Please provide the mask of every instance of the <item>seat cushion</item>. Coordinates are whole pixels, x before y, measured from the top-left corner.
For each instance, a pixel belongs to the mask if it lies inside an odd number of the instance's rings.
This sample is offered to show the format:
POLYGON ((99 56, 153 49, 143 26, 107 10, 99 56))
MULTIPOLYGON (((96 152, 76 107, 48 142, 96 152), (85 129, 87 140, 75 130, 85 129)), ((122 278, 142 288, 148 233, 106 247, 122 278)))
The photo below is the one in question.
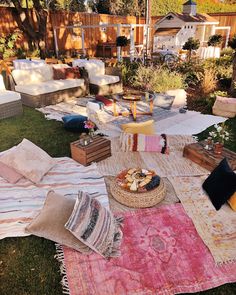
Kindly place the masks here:
POLYGON ((83 253, 88 253, 92 251, 85 245, 70 233, 70 231, 66 230, 64 226, 71 214, 73 210, 75 202, 73 198, 57 194, 53 191, 49 191, 45 202, 44 206, 39 214, 26 228, 26 232, 33 234, 37 236, 42 237, 72 248, 83 253))
POLYGON ((120 81, 120 80, 119 76, 105 75, 90 75, 89 78, 89 82, 92 84, 99 85, 97 86, 102 86, 116 83, 120 81))
POLYGON ((105 63, 100 60, 95 60, 77 59, 72 62, 73 66, 74 67, 78 66, 79 67, 83 67, 87 70, 89 77, 90 79, 92 75, 104 75, 105 73, 105 63))
POLYGON ((19 100, 21 100, 21 95, 19 93, 12 91, 4 90, 0 90, 0 104, 3 104, 19 100))
POLYGON ((47 93, 55 92, 56 91, 68 89, 78 87, 83 87, 84 85, 84 80, 82 79, 69 79, 65 80, 54 80, 45 82, 37 83, 30 85, 22 85, 18 86, 18 85, 15 87, 16 91, 20 92, 21 93, 25 93, 31 95, 39 95, 47 93))
POLYGON ((0 91, 3 90, 5 90, 5 86, 3 78, 3 77, 0 73, 0 91))
POLYGON ((236 191, 228 200, 228 202, 230 206, 232 209, 232 210, 236 211, 236 191))
POLYGON ((145 135, 155 134, 154 121, 155 120, 147 120, 149 121, 139 123, 133 122, 121 125, 122 130, 127 133, 136 134, 147 134, 145 135))
POLYGON ((87 133, 88 131, 89 130, 85 128, 85 121, 87 121, 87 117, 82 115, 65 115, 67 116, 63 116, 62 119, 63 120, 65 129, 71 131, 82 133, 87 133))
POLYGON ((43 66, 41 66, 36 68, 28 69, 16 69, 12 71, 12 75, 17 86, 20 85, 24 86, 25 85, 33 84, 53 80, 53 70, 51 66, 47 65, 43 66))
POLYGON ((38 67, 46 65, 46 64, 45 60, 39 59, 40 60, 35 59, 37 60, 21 59, 16 59, 18 60, 13 60, 13 63, 14 69, 29 69, 38 68, 38 67))
POLYGON ((65 226, 74 236, 86 245, 99 254, 106 258, 114 256, 119 256, 119 247, 121 243, 122 237, 121 225, 122 219, 115 218, 111 212, 101 205, 99 201, 93 198, 85 192, 79 191, 77 199, 73 211, 65 226))
POLYGON ((236 189, 236 175, 229 166, 227 161, 225 157, 220 163, 212 172, 204 182, 202 186, 209 196, 216 210, 219 210, 224 203, 235 193, 236 189))

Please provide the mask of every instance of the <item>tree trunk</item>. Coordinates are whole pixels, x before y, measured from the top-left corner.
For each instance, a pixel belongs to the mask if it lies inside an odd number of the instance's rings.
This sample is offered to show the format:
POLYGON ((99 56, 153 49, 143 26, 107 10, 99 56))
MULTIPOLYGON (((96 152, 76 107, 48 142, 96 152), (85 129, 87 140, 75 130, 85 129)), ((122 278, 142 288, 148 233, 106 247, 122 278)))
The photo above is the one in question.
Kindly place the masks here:
POLYGON ((232 95, 236 95, 236 52, 234 53, 233 64, 233 71, 231 84, 230 91, 232 95))
POLYGON ((29 10, 27 9, 23 9, 19 0, 12 0, 13 5, 14 3, 15 9, 13 12, 14 15, 19 28, 27 37, 29 42, 29 48, 30 50, 35 49, 39 49, 41 57, 44 57, 45 53, 45 39, 46 35, 47 15, 47 11, 43 9, 43 8, 40 3, 40 0, 33 0, 34 7, 34 11, 36 15, 37 21, 36 25, 36 29, 35 30, 35 25, 32 21, 32 17, 30 17, 29 10))

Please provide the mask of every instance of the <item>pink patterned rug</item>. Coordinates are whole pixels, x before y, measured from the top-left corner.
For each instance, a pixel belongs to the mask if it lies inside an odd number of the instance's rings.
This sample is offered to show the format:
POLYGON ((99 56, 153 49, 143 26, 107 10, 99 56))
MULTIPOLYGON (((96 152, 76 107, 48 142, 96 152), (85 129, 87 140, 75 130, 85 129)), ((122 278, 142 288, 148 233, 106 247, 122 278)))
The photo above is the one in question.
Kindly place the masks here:
POLYGON ((64 265, 66 269, 67 281, 64 277, 64 282, 68 281, 68 285, 71 295, 108 295, 113 294, 120 295, 133 294, 143 295, 166 294, 171 294, 202 291, 208 289, 230 282, 236 281, 236 263, 216 266, 212 257, 209 251, 197 233, 191 220, 186 214, 181 204, 174 204, 152 209, 146 209, 122 213, 125 218, 124 231, 124 237, 122 245, 122 256, 111 260, 106 260, 95 253, 89 256, 78 254, 80 253, 63 246, 64 256, 64 265))

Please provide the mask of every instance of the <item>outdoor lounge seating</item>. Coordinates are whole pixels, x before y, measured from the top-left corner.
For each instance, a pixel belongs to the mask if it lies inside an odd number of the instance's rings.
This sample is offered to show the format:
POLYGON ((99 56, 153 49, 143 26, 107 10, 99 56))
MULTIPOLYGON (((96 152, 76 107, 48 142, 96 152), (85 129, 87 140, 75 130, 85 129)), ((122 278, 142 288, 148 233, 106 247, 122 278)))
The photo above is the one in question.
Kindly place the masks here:
POLYGON ((2 119, 22 114, 23 111, 22 106, 21 98, 20 94, 15 92, 6 90, 4 84, 2 75, 0 75, 0 119, 2 119))
POLYGON ((121 78, 121 74, 120 70, 116 67, 105 67, 105 65, 103 61, 99 60, 92 60, 78 59, 73 61, 73 66, 84 67, 88 73, 89 81, 89 85, 90 93, 98 95, 108 95, 120 93, 123 91, 122 86, 121 78))
MULTIPOLYGON (((79 79, 69 79, 53 80, 53 67, 49 65, 41 65, 40 67, 29 69, 16 69, 12 71, 11 79, 12 77, 11 86, 13 89, 21 94, 23 104, 32 107, 40 107, 58 103, 71 98, 80 96, 85 95, 87 90, 85 81, 83 78, 79 79)), ((63 65, 67 67, 69 65, 63 65)))

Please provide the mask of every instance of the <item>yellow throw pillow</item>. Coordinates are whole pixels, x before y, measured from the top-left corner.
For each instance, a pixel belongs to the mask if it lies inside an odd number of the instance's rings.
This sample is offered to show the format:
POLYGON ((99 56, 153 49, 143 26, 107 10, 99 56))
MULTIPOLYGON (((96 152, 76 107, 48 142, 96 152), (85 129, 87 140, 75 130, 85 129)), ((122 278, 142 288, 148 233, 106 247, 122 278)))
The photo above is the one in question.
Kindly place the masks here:
POLYGON ((149 120, 145 122, 136 123, 134 122, 121 125, 122 130, 127 133, 136 134, 144 134, 146 135, 155 134, 154 125, 154 120, 149 120))
POLYGON ((236 192, 229 198, 228 202, 231 207, 235 212, 236 210, 236 192))

